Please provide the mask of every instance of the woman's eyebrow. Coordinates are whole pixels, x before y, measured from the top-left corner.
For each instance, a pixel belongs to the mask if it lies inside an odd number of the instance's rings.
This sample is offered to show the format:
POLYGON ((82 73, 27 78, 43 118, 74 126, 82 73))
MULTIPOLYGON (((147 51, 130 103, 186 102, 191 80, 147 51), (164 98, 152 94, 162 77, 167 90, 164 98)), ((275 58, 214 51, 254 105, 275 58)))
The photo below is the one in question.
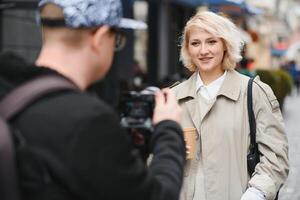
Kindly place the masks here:
POLYGON ((207 40, 216 40, 218 38, 214 37, 210 37, 210 38, 205 39, 207 40))

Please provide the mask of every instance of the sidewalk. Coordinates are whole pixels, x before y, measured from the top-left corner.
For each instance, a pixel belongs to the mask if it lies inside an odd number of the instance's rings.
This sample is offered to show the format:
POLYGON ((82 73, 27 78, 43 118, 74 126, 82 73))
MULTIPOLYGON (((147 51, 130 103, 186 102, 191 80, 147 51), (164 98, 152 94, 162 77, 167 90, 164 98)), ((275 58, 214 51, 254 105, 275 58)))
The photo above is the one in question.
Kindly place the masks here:
POLYGON ((300 189, 299 191, 300 183, 300 95, 296 96, 296 93, 292 96, 288 96, 285 100, 284 110, 283 115, 285 123, 285 127, 288 139, 289 145, 289 150, 290 170, 288 180, 282 188, 280 193, 279 200, 300 200, 300 189))

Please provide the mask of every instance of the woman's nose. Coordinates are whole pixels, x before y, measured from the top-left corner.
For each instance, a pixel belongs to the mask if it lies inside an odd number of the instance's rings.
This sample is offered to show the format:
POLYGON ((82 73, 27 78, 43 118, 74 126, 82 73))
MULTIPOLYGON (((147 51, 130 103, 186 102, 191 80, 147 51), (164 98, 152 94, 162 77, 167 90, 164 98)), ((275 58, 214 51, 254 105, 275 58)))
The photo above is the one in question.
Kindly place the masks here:
POLYGON ((209 51, 206 45, 204 44, 203 44, 199 46, 199 54, 201 55, 205 55, 209 53, 209 51))

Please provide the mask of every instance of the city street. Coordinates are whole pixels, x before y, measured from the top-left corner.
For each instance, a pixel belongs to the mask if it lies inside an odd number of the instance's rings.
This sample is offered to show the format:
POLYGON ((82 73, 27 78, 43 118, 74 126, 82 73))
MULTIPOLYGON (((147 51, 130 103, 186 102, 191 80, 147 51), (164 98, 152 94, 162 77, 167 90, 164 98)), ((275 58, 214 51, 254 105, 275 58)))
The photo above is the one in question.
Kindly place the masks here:
POLYGON ((285 125, 289 143, 289 151, 290 167, 290 171, 288 179, 285 185, 282 187, 279 198, 281 200, 300 200, 300 192, 299 188, 300 184, 300 96, 294 93, 292 96, 288 96, 285 101, 285 106, 283 114, 284 115, 285 125))

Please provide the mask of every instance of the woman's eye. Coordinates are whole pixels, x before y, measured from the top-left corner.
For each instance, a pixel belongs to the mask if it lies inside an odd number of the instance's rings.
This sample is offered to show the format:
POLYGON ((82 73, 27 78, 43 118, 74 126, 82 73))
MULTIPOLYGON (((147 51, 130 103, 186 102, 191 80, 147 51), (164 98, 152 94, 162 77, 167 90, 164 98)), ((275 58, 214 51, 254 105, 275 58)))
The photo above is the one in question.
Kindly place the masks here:
POLYGON ((210 40, 209 42, 208 40, 208 44, 214 44, 218 41, 214 40, 210 40))
POLYGON ((191 42, 192 47, 193 46, 195 46, 199 45, 199 42, 191 42))

